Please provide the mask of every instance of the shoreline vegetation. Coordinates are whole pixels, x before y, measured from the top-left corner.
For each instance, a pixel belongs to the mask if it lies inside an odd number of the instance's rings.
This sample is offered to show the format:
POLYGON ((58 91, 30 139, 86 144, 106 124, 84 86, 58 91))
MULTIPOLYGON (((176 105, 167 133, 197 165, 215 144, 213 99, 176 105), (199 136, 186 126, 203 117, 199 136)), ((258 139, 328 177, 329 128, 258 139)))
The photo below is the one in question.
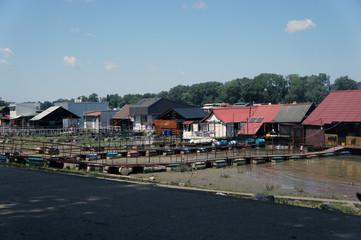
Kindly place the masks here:
POLYGON ((12 163, 10 164, 1 164, 0 167, 14 167, 48 172, 52 173, 69 174, 88 177, 92 177, 117 181, 122 181, 141 184, 156 184, 157 186, 207 192, 219 195, 264 201, 270 201, 275 203, 295 206, 313 208, 355 215, 361 215, 361 202, 355 201, 356 197, 344 196, 338 196, 330 194, 311 194, 305 191, 301 188, 285 189, 278 185, 271 182, 263 182, 255 180, 245 174, 237 174, 237 177, 232 176, 231 172, 238 168, 234 167, 229 167, 217 169, 195 170, 190 170, 180 169, 169 172, 145 173, 139 173, 126 176, 105 173, 93 171, 79 170, 67 168, 63 169, 55 169, 46 167, 30 166, 25 166, 21 164, 12 163))

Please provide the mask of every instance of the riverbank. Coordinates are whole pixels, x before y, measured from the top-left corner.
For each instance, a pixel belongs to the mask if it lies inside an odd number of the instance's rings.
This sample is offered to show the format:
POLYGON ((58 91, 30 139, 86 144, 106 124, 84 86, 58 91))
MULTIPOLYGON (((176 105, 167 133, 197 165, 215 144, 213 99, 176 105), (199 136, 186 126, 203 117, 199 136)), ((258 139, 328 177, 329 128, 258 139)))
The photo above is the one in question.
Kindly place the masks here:
POLYGON ((151 180, 160 183, 178 186, 192 187, 204 189, 226 191, 253 194, 259 193, 284 196, 305 197, 328 199, 333 199, 351 201, 356 201, 355 192, 361 192, 361 182, 350 177, 340 180, 336 179, 332 179, 328 176, 324 176, 320 173, 316 173, 321 170, 319 166, 309 167, 308 171, 302 172, 296 168, 305 168, 306 162, 298 162, 296 163, 281 163, 282 165, 268 163, 261 165, 247 165, 234 167, 216 168, 211 168, 181 172, 174 171, 170 172, 144 173, 134 174, 129 177, 136 180, 145 181, 151 180), (313 167, 316 174, 309 173, 313 167), (289 168, 293 170, 291 175, 289 168))

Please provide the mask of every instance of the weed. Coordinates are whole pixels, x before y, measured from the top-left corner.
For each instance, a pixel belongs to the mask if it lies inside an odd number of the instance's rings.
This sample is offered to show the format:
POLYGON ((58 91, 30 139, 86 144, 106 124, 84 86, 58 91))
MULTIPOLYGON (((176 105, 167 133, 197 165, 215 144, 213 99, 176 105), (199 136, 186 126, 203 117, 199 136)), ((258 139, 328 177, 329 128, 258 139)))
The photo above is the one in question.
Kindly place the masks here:
POLYGON ((274 184, 271 184, 267 183, 266 186, 267 191, 270 191, 274 189, 275 188, 274 184))

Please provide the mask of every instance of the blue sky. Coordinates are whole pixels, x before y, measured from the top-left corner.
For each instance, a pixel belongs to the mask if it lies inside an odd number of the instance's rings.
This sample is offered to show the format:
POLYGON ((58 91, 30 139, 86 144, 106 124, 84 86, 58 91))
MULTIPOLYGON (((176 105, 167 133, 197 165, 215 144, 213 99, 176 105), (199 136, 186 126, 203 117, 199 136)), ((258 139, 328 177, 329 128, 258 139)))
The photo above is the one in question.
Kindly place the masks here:
POLYGON ((252 78, 262 73, 276 73, 284 76, 295 73, 302 76, 323 73, 330 75, 332 83, 338 77, 347 75, 356 81, 361 81, 361 1, 343 0, 278 0, 256 0, 252 1, 230 0, 85 0, 0 0, 0 97, 7 102, 40 101, 54 101, 60 98, 76 98, 82 95, 88 96, 92 93, 97 93, 102 98, 108 94, 155 93, 169 89, 179 84, 186 85, 210 81, 226 82, 238 78, 247 77, 252 78))

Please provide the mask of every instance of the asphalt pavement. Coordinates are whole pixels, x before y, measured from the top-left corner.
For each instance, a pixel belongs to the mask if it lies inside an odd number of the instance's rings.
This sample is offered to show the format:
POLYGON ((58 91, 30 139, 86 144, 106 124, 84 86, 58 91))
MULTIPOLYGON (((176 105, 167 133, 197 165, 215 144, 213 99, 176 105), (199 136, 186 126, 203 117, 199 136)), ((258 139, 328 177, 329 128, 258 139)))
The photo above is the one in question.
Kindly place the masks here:
POLYGON ((154 184, 139 184, 86 177, 7 167, 0 166, 0 239, 126 239, 329 239, 361 239, 361 217, 315 209, 305 208, 219 195, 212 193, 160 187, 154 184))

